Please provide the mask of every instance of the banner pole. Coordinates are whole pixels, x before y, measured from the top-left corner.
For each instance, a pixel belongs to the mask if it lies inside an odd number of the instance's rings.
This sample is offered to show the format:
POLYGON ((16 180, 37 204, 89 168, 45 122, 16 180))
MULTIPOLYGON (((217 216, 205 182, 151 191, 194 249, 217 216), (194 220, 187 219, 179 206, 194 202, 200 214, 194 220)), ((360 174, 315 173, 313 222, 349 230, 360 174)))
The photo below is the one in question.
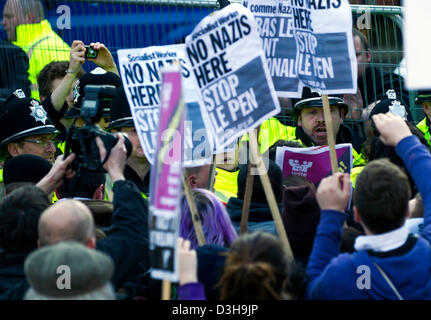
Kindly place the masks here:
POLYGON ((329 102, 328 95, 322 95, 323 108, 324 114, 324 118, 326 127, 328 144, 330 153, 330 158, 331 164, 332 174, 334 174, 339 171, 338 170, 338 163, 335 148, 335 142, 333 129, 332 122, 331 112, 329 102))
POLYGON ((261 154, 258 149, 257 139, 256 134, 254 130, 249 132, 250 152, 251 157, 254 158, 250 161, 255 163, 259 172, 259 176, 261 180, 268 203, 270 207, 271 212, 276 228, 277 232, 282 243, 289 258, 291 258, 294 262, 294 257, 291 248, 281 217, 279 210, 272 188, 270 181, 267 174, 267 170, 262 160, 261 154))
POLYGON ((210 166, 208 182, 208 186, 207 189, 212 192, 214 192, 215 173, 216 169, 216 165, 215 160, 216 162, 216 157, 214 154, 212 157, 212 161, 210 166))
POLYGON ((193 224, 198 242, 199 247, 200 246, 205 245, 205 239, 202 228, 200 217, 197 211, 196 205, 193 198, 192 189, 187 178, 186 174, 184 174, 183 177, 183 184, 186 196, 189 206, 193 224))
MULTIPOLYGON (((244 200, 243 204, 241 220, 240 229, 240 235, 248 232, 249 211, 251 200, 252 192, 254 181, 254 175, 251 175, 251 169, 252 167, 256 167, 255 163, 252 163, 251 159, 251 155, 250 148, 248 148, 249 158, 247 170, 246 188, 245 189, 244 200)), ((254 132, 257 129, 253 129, 254 132)))
POLYGON ((171 282, 168 280, 162 280, 162 300, 170 300, 171 292, 171 282))

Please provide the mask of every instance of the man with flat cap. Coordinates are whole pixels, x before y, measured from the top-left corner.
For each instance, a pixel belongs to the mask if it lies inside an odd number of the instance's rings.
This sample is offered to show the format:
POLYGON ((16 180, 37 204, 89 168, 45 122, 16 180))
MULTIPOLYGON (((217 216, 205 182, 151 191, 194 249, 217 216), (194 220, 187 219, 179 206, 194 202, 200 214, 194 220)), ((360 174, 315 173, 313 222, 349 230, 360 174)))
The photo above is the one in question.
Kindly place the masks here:
POLYGON ((44 247, 33 251, 26 259, 24 265, 25 274, 30 286, 24 298, 26 300, 116 300, 114 291, 110 281, 113 275, 114 269, 114 264, 111 258, 106 254, 99 251, 93 250, 76 241, 64 241, 56 244, 44 247))
POLYGON ((431 114, 431 90, 420 90, 417 95, 415 99, 415 104, 420 105, 421 105, 425 115, 424 119, 420 121, 417 125, 418 129, 423 133, 425 138, 430 146, 431 146, 430 122, 431 114))
MULTIPOLYGON (((300 142, 307 147, 328 145, 328 139, 323 110, 322 94, 307 87, 304 87, 301 99, 295 103, 291 113, 296 126, 285 126, 280 121, 275 118, 271 118, 265 121, 261 124, 258 139, 261 153, 263 153, 273 145, 277 140, 292 140, 300 142)), ((364 165, 365 161, 361 155, 361 142, 354 132, 342 123, 348 111, 348 105, 344 102, 342 98, 336 95, 331 95, 328 97, 331 111, 332 125, 336 144, 347 143, 351 143, 353 147, 353 153, 354 159, 353 166, 360 165, 364 165)))
POLYGON ((132 152, 127 161, 124 173, 126 180, 134 181, 145 198, 149 195, 150 169, 150 164, 145 155, 140 143, 138 135, 136 131, 131 112, 127 98, 123 86, 116 88, 116 99, 112 102, 110 110, 110 123, 107 129, 116 132, 126 133, 133 146, 132 152))

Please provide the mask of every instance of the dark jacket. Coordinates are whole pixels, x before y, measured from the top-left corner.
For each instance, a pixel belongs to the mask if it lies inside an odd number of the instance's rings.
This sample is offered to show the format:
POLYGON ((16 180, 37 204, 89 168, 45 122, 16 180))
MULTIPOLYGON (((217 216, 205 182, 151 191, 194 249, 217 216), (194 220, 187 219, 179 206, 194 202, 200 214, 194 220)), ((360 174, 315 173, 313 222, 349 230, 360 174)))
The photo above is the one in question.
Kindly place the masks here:
MULTIPOLYGON (((120 289, 128 277, 138 275, 141 271, 141 264, 149 263, 148 246, 149 242, 148 231, 148 204, 147 200, 143 199, 139 191, 132 181, 118 181, 114 183, 114 212, 112 218, 111 227, 106 231, 107 237, 97 242, 96 249, 109 255, 114 260, 115 270, 111 282, 116 290, 120 289)), ((0 300, 5 299, 22 299, 28 287, 23 270, 23 266, 26 255, 8 255, 3 257, 3 262, 4 268, 0 268, 0 300)), ((142 268, 149 268, 145 264, 142 268)))
POLYGON ((26 96, 30 97, 31 93, 30 88, 31 83, 28 78, 29 61, 26 53, 20 48, 7 41, 0 41, 0 104, 17 89, 22 89, 26 96))
MULTIPOLYGON (((385 97, 387 90, 392 89, 396 92, 397 98, 405 107, 409 106, 409 94, 404 85, 404 79, 402 76, 392 73, 384 72, 374 67, 367 67, 364 76, 358 78, 358 88, 362 95, 364 109, 370 104, 385 97)), ((412 121, 410 109, 406 108, 408 115, 408 120, 412 121)))
MULTIPOLYGON (((277 235, 275 224, 273 220, 270 208, 267 203, 263 203, 251 202, 250 204, 248 226, 248 230, 251 231, 262 230, 277 235)), ((231 218, 235 230, 239 233, 241 221, 242 211, 244 201, 238 198, 231 197, 228 202, 226 208, 231 218)), ((278 204, 280 213, 282 212, 282 205, 278 204)))
POLYGON ((150 177, 151 175, 150 170, 142 180, 140 177, 133 168, 126 164, 125 168, 124 173, 123 171, 126 180, 133 181, 141 192, 142 193, 144 193, 147 197, 149 196, 150 186, 150 177))

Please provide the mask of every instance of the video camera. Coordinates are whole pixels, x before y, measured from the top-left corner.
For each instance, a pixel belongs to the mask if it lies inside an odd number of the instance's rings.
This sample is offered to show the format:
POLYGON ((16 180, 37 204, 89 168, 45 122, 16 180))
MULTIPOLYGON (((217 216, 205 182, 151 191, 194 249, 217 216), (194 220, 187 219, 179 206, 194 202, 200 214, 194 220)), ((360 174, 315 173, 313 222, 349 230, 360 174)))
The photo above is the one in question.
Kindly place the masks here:
MULTIPOLYGON (((103 131, 97 124, 103 116, 104 108, 107 108, 111 102, 116 96, 116 90, 114 86, 106 85, 87 85, 84 90, 85 94, 82 101, 81 110, 81 116, 84 120, 85 124, 81 129, 73 125, 69 130, 65 148, 65 158, 71 152, 75 153, 76 157, 72 164, 72 169, 80 173, 81 171, 106 173, 103 165, 109 157, 111 150, 116 144, 118 140, 117 136, 111 133, 103 131), (98 148, 95 139, 96 137, 100 137, 104 144, 106 151, 106 158, 101 162, 98 148)), ((127 158, 132 151, 132 145, 129 139, 125 135, 125 144, 127 151, 127 158)))

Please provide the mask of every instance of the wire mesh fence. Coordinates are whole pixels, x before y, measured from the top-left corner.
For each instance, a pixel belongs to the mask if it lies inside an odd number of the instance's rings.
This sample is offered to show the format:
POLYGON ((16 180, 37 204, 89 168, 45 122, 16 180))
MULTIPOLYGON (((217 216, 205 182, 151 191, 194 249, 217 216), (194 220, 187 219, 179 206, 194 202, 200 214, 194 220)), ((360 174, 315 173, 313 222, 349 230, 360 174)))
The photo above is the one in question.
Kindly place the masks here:
MULTIPOLYGON (((74 0, 65 1, 47 0, 42 2, 44 9, 44 17, 55 32, 69 45, 76 39, 82 40, 86 45, 92 42, 103 42, 110 50, 117 62, 117 49, 134 48, 181 43, 199 21, 219 7, 218 1, 214 0, 74 0)), ((363 120, 362 110, 379 99, 390 88, 405 93, 407 98, 403 97, 403 103, 410 107, 412 118, 417 122, 423 118, 421 107, 414 104, 415 92, 406 92, 401 77, 404 73, 402 39, 402 8, 398 0, 351 0, 353 16, 353 26, 363 34, 369 45, 369 61, 365 48, 359 48, 358 56, 359 68, 364 67, 373 71, 369 77, 362 75, 363 86, 356 96, 345 97, 350 106, 347 123, 353 128, 359 129, 363 120), (361 53, 366 55, 365 59, 359 60, 361 53)), ((279 119, 288 124, 293 124, 289 116, 289 110, 292 106, 291 99, 282 99, 283 112, 279 115, 279 119)), ((1 70, 6 70, 5 65, 11 63, 3 59, 0 63, 1 70)), ((95 67, 90 63, 85 63, 86 72, 95 67)), ((0 39, 8 39, 8 32, 1 32, 0 39)), ((7 0, 0 0, 0 7, 4 8, 7 0)), ((8 31, 8 24, 3 22, 3 31, 8 31)), ((239 4, 241 0, 230 0, 239 4)), ((24 0, 28 3, 35 0, 24 0)), ((53 49, 48 46, 47 51, 53 49)), ((0 46, 5 46, 4 41, 0 46)), ((67 52, 62 56, 68 56, 67 52)))

